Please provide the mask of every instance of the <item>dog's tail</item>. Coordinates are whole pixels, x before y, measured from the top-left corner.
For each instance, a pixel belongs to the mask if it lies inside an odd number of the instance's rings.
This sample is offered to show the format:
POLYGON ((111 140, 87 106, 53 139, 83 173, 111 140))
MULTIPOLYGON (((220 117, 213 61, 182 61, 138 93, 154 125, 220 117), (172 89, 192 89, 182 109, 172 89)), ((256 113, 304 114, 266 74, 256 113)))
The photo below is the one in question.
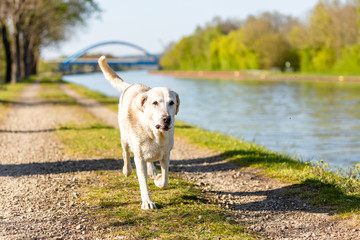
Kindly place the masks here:
POLYGON ((98 63, 103 73, 105 78, 110 82, 112 86, 122 92, 131 85, 131 84, 124 82, 110 67, 107 63, 106 61, 106 57, 105 56, 101 56, 98 60, 98 63))

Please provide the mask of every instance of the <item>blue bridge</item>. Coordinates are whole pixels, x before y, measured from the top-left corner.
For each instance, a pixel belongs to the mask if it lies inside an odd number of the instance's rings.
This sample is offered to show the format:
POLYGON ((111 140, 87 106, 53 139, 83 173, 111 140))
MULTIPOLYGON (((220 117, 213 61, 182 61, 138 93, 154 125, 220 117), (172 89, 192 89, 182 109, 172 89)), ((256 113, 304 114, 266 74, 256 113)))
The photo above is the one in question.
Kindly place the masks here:
POLYGON ((122 41, 107 41, 105 42, 101 42, 90 46, 81 50, 70 56, 66 58, 61 62, 59 64, 59 70, 63 72, 71 72, 72 66, 77 65, 86 65, 93 66, 94 70, 98 65, 97 58, 82 58, 82 56, 89 52, 92 49, 107 45, 121 45, 130 47, 139 50, 143 54, 138 56, 128 56, 116 58, 107 58, 108 65, 120 65, 126 67, 148 68, 155 69, 159 69, 159 56, 151 54, 144 49, 134 44, 122 41))

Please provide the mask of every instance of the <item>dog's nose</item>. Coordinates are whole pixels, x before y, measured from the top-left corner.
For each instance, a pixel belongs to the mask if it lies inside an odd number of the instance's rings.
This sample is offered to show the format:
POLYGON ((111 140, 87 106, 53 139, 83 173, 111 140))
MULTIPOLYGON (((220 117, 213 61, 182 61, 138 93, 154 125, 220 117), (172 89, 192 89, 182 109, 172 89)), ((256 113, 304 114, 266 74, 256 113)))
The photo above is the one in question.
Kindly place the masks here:
POLYGON ((162 118, 164 124, 169 125, 171 122, 171 116, 165 115, 167 116, 163 116, 163 120, 162 118))

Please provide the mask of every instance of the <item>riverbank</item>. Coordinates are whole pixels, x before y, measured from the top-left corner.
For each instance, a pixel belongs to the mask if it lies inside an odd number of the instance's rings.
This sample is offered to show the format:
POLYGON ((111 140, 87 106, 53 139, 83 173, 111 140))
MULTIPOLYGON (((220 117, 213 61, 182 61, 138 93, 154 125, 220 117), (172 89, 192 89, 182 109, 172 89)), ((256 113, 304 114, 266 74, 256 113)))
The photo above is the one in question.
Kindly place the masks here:
MULTIPOLYGON (((211 131, 215 131, 264 146, 269 149, 279 152, 286 152, 293 155, 300 154, 303 161, 324 159, 329 163, 331 168, 337 166, 344 169, 356 165, 360 152, 360 143, 354 134, 354 130, 360 128, 360 84, 354 83, 312 82, 292 82, 225 80, 204 80, 177 78, 169 76, 151 75, 146 71, 126 71, 119 73, 122 78, 131 83, 140 83, 150 86, 164 86, 174 90, 181 96, 182 109, 176 118, 185 122, 211 131)), ((121 94, 106 81, 101 73, 92 73, 94 74, 64 76, 65 81, 72 82, 103 93, 108 96, 117 97, 121 94)))
POLYGON ((289 74, 285 73, 284 74, 278 73, 259 72, 258 74, 250 74, 245 72, 239 71, 167 71, 163 70, 161 71, 149 71, 150 74, 153 74, 186 78, 211 79, 219 79, 242 80, 255 80, 278 81, 307 81, 330 82, 353 82, 360 83, 360 77, 356 76, 349 76, 339 75, 335 76, 318 74, 320 75, 313 75, 290 73, 289 74))
MULTIPOLYGON (((212 151, 219 152, 219 156, 242 167, 250 167, 263 170, 261 171, 268 176, 295 183, 300 183, 312 188, 317 187, 324 187, 329 186, 331 190, 323 192, 320 191, 316 194, 312 194, 315 205, 323 205, 324 198, 329 205, 335 206, 334 211, 345 216, 352 212, 360 212, 360 168, 356 166, 343 170, 339 170, 336 173, 331 171, 326 161, 308 162, 300 162, 301 157, 282 154, 268 150, 261 146, 227 136, 220 133, 216 133, 198 128, 179 121, 176 124, 176 135, 195 145, 207 148, 212 151), (350 196, 356 196, 355 202, 348 201, 350 196)), ((118 99, 110 97, 74 84, 69 84, 71 88, 83 96, 89 98, 94 99, 115 112, 118 110, 118 99)))
MULTIPOLYGON (((277 239, 283 237, 302 239, 326 239, 326 236, 336 239, 346 238, 346 226, 350 226, 351 231, 356 237, 360 236, 360 229, 352 228, 360 221, 357 217, 360 211, 359 180, 342 177, 329 171, 326 164, 320 162, 315 164, 298 162, 295 158, 269 151, 261 147, 217 133, 209 132, 181 122, 176 122, 176 146, 172 153, 171 171, 179 172, 181 176, 197 184, 202 190, 206 199, 219 204, 226 209, 231 209, 231 220, 244 225, 264 237, 277 239), (342 218, 348 219, 343 221, 334 221, 342 218), (275 230, 281 228, 281 232, 275 230), (330 217, 335 214, 336 218, 330 217), (336 226, 340 227, 335 231, 336 226)), ((71 84, 72 89, 83 94, 87 97, 94 98, 101 102, 101 95, 78 86, 71 84)), ((105 103, 109 103, 109 98, 106 98, 105 103)), ((111 108, 116 109, 116 102, 111 108)))

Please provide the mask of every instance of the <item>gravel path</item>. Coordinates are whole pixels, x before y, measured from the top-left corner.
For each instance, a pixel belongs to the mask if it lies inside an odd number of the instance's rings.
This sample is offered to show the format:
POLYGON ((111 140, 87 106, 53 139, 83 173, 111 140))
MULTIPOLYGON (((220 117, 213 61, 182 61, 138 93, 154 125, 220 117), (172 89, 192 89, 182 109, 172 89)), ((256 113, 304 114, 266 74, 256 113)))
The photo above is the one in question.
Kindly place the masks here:
MULTIPOLYGON (((42 87, 38 84, 34 84, 26 88, 22 96, 6 115, 0 127, 0 239, 70 239, 95 238, 102 231, 88 215, 94 209, 78 201, 80 182, 93 170, 102 169, 107 170, 113 168, 109 162, 98 159, 75 159, 65 156, 61 151, 61 144, 57 140, 53 133, 59 123, 81 121, 81 109, 77 106, 65 106, 60 104, 44 102, 36 96, 42 87)), ((360 239, 360 227, 352 225, 352 221, 335 221, 331 219, 332 212, 313 208, 305 201, 290 194, 296 187, 259 175, 255 169, 239 168, 222 160, 217 153, 191 145, 180 139, 176 139, 176 143, 171 155, 172 162, 171 169, 183 177, 197 184, 207 198, 220 204, 232 214, 231 221, 239 223, 258 233, 260 237, 267 239, 360 239)), ((80 102, 93 114, 102 119, 109 119, 108 124, 116 125, 116 113, 106 110, 95 102, 79 96, 65 85, 61 85, 62 90, 80 102)))
POLYGON ((57 124, 72 121, 79 121, 81 112, 78 107, 45 102, 36 97, 41 89, 39 84, 32 84, 24 90, 23 94, 7 113, 0 125, 0 239, 79 239, 97 235, 96 226, 91 219, 87 217, 87 213, 91 211, 90 207, 78 201, 79 194, 77 191, 79 187, 79 182, 86 174, 85 170, 102 166, 85 166, 80 159, 71 159, 63 155, 61 151, 61 143, 58 142, 53 133, 57 124))

